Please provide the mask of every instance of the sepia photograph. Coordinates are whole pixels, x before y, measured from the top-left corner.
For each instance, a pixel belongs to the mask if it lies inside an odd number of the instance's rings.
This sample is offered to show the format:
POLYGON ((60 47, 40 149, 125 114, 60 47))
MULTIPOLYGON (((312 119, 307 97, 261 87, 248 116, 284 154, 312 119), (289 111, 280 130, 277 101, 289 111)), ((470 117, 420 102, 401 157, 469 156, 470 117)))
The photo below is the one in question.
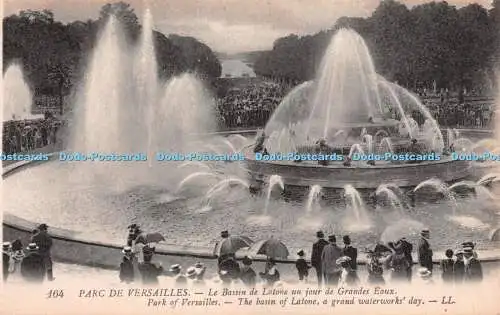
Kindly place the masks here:
POLYGON ((500 260, 500 123, 496 113, 500 98, 500 0, 203 0, 2 0, 1 172, 2 268, 0 314, 135 314, 139 313, 220 314, 260 314, 283 312, 290 314, 499 314, 500 260))

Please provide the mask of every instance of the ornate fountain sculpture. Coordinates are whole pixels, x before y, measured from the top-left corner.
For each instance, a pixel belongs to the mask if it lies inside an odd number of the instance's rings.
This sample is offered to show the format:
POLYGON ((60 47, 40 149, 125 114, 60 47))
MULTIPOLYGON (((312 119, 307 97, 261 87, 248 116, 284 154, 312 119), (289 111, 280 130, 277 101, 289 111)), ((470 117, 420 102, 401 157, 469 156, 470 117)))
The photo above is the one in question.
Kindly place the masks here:
POLYGON ((399 85, 390 82, 376 73, 369 51, 362 37, 351 29, 341 29, 333 37, 324 57, 316 80, 300 84, 286 96, 267 124, 264 131, 268 137, 263 145, 269 154, 280 154, 290 157, 289 153, 308 154, 319 153, 337 155, 330 161, 290 160, 285 158, 279 161, 255 159, 255 154, 249 153, 248 165, 251 173, 268 176, 279 173, 286 185, 307 186, 318 185, 337 189, 351 184, 356 188, 375 188, 384 183, 392 182, 400 186, 415 186, 420 182, 431 177, 438 177, 445 181, 453 181, 468 176, 470 167, 466 161, 452 161, 446 154, 447 150, 443 136, 437 123, 417 97, 399 85), (404 154, 428 155, 425 161, 404 161, 404 154), (363 160, 355 159, 363 155, 363 160))

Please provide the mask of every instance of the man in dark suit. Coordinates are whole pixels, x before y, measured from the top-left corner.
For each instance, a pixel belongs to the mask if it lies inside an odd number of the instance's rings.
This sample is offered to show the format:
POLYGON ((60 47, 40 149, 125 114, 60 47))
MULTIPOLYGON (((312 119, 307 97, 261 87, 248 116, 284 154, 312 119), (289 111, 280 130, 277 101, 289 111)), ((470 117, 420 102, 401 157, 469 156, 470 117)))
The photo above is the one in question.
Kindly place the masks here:
POLYGON ((433 261, 432 263, 433 252, 430 246, 429 242, 430 234, 429 230, 423 230, 421 233, 421 237, 418 243, 418 254, 419 264, 423 267, 427 268, 428 270, 432 272, 433 268, 433 261))
POLYGON ((44 262, 44 258, 39 252, 39 247, 34 243, 30 243, 26 250, 27 254, 24 258, 21 263, 21 274, 24 279, 29 282, 37 283, 41 283, 44 281, 46 270, 44 262))
POLYGON ((351 259, 350 262, 351 269, 355 271, 357 270, 357 254, 358 254, 357 250, 358 249, 351 246, 351 240, 349 236, 345 235, 343 238, 344 247, 343 251, 343 255, 347 256, 351 259))
POLYGON ((39 248, 39 254, 43 257, 44 263, 45 268, 47 273, 47 278, 50 282, 54 280, 53 273, 52 261, 51 256, 51 250, 53 243, 51 236, 48 233, 48 227, 46 223, 38 225, 38 233, 32 236, 31 242, 36 244, 39 248))
POLYGON ((9 242, 4 242, 2 248, 2 256, 3 276, 3 281, 6 281, 8 277, 9 273, 9 265, 11 257, 12 252, 11 251, 11 243, 9 242))
POLYGON ((410 244, 404 236, 403 238, 398 241, 396 245, 401 246, 401 248, 409 264, 408 265, 409 267, 407 271, 408 281, 410 281, 411 283, 412 278, 413 258, 412 256, 413 246, 411 243, 410 244))
POLYGON ((483 273, 481 264, 479 260, 474 257, 474 251, 472 247, 468 246, 463 248, 464 258, 465 271, 464 276, 464 281, 469 282, 481 282, 483 279, 483 273))
POLYGON ((313 244, 312 252, 311 257, 311 264, 315 269, 317 274, 318 284, 320 286, 321 286, 323 282, 322 261, 321 256, 322 258, 322 254, 324 247, 329 243, 323 238, 325 237, 323 232, 319 230, 316 234, 318 241, 313 244))

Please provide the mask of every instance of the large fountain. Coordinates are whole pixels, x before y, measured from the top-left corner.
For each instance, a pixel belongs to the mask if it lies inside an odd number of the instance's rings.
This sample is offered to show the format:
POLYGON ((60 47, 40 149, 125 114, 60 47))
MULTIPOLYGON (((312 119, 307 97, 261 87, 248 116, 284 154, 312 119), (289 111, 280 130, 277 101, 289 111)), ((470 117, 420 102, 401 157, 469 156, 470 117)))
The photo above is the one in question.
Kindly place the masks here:
POLYGON ((316 80, 304 83, 294 89, 281 103, 265 127, 266 140, 264 144, 271 159, 265 161, 250 154, 249 168, 256 174, 278 174, 282 176, 286 185, 307 187, 318 184, 324 187, 341 188, 348 184, 358 188, 373 188, 390 181, 401 187, 414 186, 432 175, 447 181, 453 181, 470 175, 469 163, 465 161, 452 161, 446 154, 445 142, 439 126, 429 112, 413 94, 398 85, 388 81, 376 73, 372 59, 364 40, 354 31, 342 28, 334 36, 325 54, 316 80), (332 160, 327 162, 313 161, 299 157, 320 152, 332 156, 332 160), (416 153, 426 157, 421 161, 409 161, 416 153), (277 161, 273 154, 285 156, 284 160, 277 161))
POLYGON ((7 121, 12 120, 22 120, 39 119, 45 117, 42 115, 38 115, 32 114, 32 93, 24 78, 21 64, 13 63, 7 69, 7 70, 3 76, 2 82, 3 100, 3 120, 7 121))
MULTIPOLYGON (((136 161, 61 161, 57 153, 53 161, 30 167, 3 180, 3 208, 5 212, 37 222, 48 222, 51 226, 85 232, 89 239, 123 241, 125 228, 132 222, 139 223, 145 231, 162 233, 170 244, 198 246, 210 249, 222 229, 257 239, 274 236, 289 244, 292 249, 310 248, 317 228, 339 235, 349 233, 357 247, 363 247, 405 236, 412 239, 424 226, 440 237, 432 240, 434 249, 442 250, 462 241, 473 239, 480 250, 498 245, 488 240, 489 222, 496 217, 495 197, 486 186, 498 178, 495 174, 449 186, 447 182, 467 175, 469 164, 444 160, 409 164, 402 162, 378 161, 373 165, 354 160, 349 167, 342 161, 325 166, 309 161, 295 162, 168 160, 161 152, 233 154, 244 152, 251 158, 254 151, 246 152, 256 140, 239 135, 210 135, 215 128, 214 103, 194 74, 184 74, 163 82, 158 78, 151 15, 147 11, 143 20, 142 35, 134 46, 129 46, 117 21, 111 17, 102 32, 88 66, 76 103, 67 150, 80 152, 87 156, 117 153, 137 156, 136 161), (290 185, 308 186, 305 201, 281 197, 290 185), (370 202, 362 198, 359 187, 374 188, 370 202), (249 169, 254 179, 263 185, 260 193, 248 180, 249 169), (341 190, 332 204, 328 191, 332 186, 341 190), (400 186, 417 186, 410 197, 400 186), (475 196, 466 198, 469 190, 475 190, 475 196), (147 160, 140 158, 140 152, 147 156, 147 160), (429 203, 429 195, 436 197, 429 203)), ((364 41, 354 31, 340 30, 332 40, 317 80, 302 84, 286 97, 266 127, 268 152, 312 152, 318 140, 324 139, 330 149, 339 155, 382 152, 404 152, 414 138, 423 152, 445 153, 449 140, 445 141, 436 123, 417 99, 409 92, 377 75, 364 41), (410 113, 419 111, 425 119, 420 126, 410 113)))

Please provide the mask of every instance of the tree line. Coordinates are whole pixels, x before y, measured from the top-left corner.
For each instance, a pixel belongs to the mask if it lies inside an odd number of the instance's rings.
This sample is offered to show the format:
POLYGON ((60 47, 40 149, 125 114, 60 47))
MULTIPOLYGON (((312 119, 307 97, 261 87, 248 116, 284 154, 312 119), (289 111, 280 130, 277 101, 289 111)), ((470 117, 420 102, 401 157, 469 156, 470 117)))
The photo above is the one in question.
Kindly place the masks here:
MULTIPOLYGON (((105 4, 100 11, 99 18, 95 20, 77 21, 66 24, 56 21, 52 12, 47 10, 40 11, 26 10, 3 19, 3 65, 4 69, 13 62, 17 61, 22 64, 27 82, 36 94, 66 96, 71 90, 82 78, 88 61, 88 57, 96 43, 99 32, 111 15, 115 16, 125 31, 128 40, 132 43, 138 40, 141 29, 138 17, 128 3, 121 2, 105 4)), ((221 73, 221 66, 218 59, 209 47, 194 38, 175 35, 167 36, 158 31, 154 31, 154 41, 160 78, 166 79, 173 75, 188 71, 196 72, 202 77, 209 79, 218 78, 221 73)))
POLYGON ((488 85, 492 86, 495 79, 495 67, 500 59, 498 54, 500 43, 500 0, 493 0, 492 9, 488 10, 478 4, 470 4, 464 7, 458 8, 445 2, 431 2, 410 8, 394 0, 383 0, 369 18, 341 17, 331 29, 324 30, 316 34, 300 37, 294 34, 275 40, 272 50, 260 54, 255 64, 255 72, 259 75, 300 82, 313 78, 329 43, 332 37, 338 29, 347 27, 355 30, 364 38, 370 50, 378 73, 390 80, 412 89, 427 88, 446 88, 457 91, 477 89, 488 85))

